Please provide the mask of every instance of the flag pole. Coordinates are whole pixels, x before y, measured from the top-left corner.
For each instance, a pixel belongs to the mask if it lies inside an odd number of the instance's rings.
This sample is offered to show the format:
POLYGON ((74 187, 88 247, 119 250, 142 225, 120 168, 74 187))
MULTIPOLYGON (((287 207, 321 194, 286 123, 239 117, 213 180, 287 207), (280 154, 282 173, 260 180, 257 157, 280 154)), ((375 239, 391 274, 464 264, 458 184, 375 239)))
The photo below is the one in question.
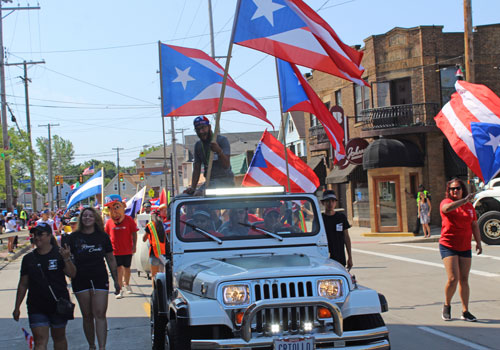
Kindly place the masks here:
POLYGON ((278 60, 275 56, 275 61, 277 80, 279 96, 280 108, 281 118, 281 122, 283 129, 283 142, 285 158, 286 169, 288 192, 291 192, 291 188, 290 181, 289 171, 288 154, 286 144, 286 139, 285 120, 283 111, 283 107, 281 89, 278 66, 278 60))
MULTIPOLYGON (((161 41, 158 41, 159 59, 159 65, 160 83, 160 87, 161 111, 162 127, 163 145, 164 165, 165 187, 168 187, 167 160, 166 147, 165 124, 163 97, 163 89, 162 72, 162 68, 161 45, 161 41)), ((171 169, 172 171, 172 175, 173 173, 173 169, 171 169)), ((172 186, 174 185, 172 182, 172 186)))
MULTIPOLYGON (((228 74, 229 66, 231 58, 234 39, 236 26, 237 24, 241 0, 238 0, 235 13, 231 35, 230 42, 227 55, 222 84, 215 124, 215 129, 213 133, 212 140, 217 141, 217 137, 219 133, 220 127, 220 121, 221 113, 224 97, 228 74)), ((210 182, 210 178, 212 170, 213 160, 213 152, 209 152, 209 157, 205 188, 207 188, 210 182)))
MULTIPOLYGON (((101 171, 101 206, 103 209, 104 205, 104 169, 102 166, 101 171)), ((101 212, 102 214, 102 211, 101 212)))

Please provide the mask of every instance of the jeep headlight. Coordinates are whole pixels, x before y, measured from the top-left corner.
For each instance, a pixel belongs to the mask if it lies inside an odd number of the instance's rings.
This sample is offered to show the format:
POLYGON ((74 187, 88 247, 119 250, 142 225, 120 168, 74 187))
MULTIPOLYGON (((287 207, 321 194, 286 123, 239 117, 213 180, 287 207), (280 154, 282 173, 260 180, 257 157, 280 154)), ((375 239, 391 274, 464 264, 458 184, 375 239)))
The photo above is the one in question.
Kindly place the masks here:
POLYGON ((228 285, 223 288, 223 300, 226 305, 239 305, 248 304, 250 300, 249 288, 248 285, 228 285))
POLYGON ((340 297, 342 297, 342 281, 337 279, 329 279, 327 280, 319 280, 317 284, 319 297, 320 296, 325 297, 329 299, 336 299, 340 297))

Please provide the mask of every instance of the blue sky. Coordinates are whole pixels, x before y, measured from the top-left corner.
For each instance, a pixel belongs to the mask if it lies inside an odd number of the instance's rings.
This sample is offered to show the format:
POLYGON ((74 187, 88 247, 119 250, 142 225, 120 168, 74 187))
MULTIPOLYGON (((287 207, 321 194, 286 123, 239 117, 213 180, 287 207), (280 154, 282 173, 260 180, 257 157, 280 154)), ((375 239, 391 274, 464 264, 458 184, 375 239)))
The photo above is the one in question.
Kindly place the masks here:
MULTIPOLYGON (((130 166, 144 145, 159 145, 162 141, 160 110, 158 64, 158 40, 170 44, 201 49, 210 54, 207 0, 148 0, 140 2, 110 0, 104 1, 39 1, 41 10, 15 11, 3 19, 3 37, 9 63, 46 60, 46 64, 29 66, 28 74, 32 81, 30 85, 31 119, 33 138, 47 135, 47 128, 38 127, 39 124, 61 124, 52 129, 52 133, 73 141, 76 153, 75 162, 79 163, 91 158, 116 161, 116 153, 112 148, 124 148, 120 155, 120 165, 130 166)), ((363 40, 371 35, 382 34, 395 27, 412 27, 420 25, 443 25, 446 32, 463 31, 463 0, 378 0, 305 0, 328 22, 347 45, 363 44, 363 40)), ((278 127, 280 118, 274 60, 265 54, 235 45, 229 72, 235 81, 260 101, 267 111, 269 119, 278 127)), ((227 52, 236 0, 212 0, 216 56, 224 56, 227 52)), ((18 120, 21 128, 26 129, 24 99, 24 87, 19 77, 23 74, 22 67, 8 66, 6 70, 6 86, 7 100, 18 120)), ((228 111, 222 115, 221 131, 228 132, 263 131, 268 125, 256 118, 228 111)), ((499 23, 500 0, 472 0, 474 25, 499 23)), ((176 128, 185 129, 185 134, 193 134, 192 117, 181 117, 176 120, 176 128)), ((2 6, 28 6, 27 1, 14 2, 2 6)), ((170 130, 170 120, 166 120, 166 129, 170 130)), ((172 141, 169 133, 167 143, 172 141)))

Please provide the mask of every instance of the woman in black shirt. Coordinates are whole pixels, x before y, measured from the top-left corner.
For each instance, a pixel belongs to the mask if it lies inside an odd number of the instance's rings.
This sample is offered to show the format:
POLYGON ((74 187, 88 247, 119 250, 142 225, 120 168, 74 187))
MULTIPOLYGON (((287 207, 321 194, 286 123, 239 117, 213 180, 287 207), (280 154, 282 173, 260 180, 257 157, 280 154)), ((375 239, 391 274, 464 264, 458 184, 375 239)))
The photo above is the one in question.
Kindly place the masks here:
POLYGON ((72 288, 77 298, 83 319, 83 329, 90 349, 95 349, 95 339, 96 335, 100 349, 105 349, 107 334, 107 325, 106 314, 108 303, 108 294, 109 290, 108 273, 104 260, 106 260, 114 281, 115 294, 120 293, 120 287, 117 281, 117 266, 109 236, 104 231, 102 219, 93 208, 89 207, 82 210, 78 220, 78 229, 66 237, 62 243, 67 241, 74 259, 78 272, 72 280, 72 288))
POLYGON ((30 230, 36 249, 24 256, 21 265, 21 274, 17 290, 15 307, 13 313, 13 318, 18 322, 20 315, 20 306, 28 290, 27 308, 30 326, 33 336, 36 349, 46 349, 49 337, 49 327, 54 343, 54 349, 67 349, 65 330, 67 319, 56 313, 56 302, 52 292, 56 298, 64 298, 69 300, 69 296, 65 276, 74 277, 76 273, 76 269, 70 259, 70 251, 68 247, 59 248, 53 235, 50 225, 41 222, 30 230))

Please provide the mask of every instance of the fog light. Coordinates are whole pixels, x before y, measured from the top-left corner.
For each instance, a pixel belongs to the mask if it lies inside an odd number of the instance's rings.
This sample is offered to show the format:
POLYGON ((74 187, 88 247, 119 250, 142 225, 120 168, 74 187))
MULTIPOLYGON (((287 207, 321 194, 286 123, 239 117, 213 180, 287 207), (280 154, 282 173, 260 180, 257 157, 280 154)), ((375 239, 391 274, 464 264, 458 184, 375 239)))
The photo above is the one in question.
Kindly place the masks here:
POLYGON ((313 327, 312 323, 310 322, 305 322, 304 325, 304 330, 307 331, 311 331, 313 327))
POLYGON ((323 307, 319 307, 317 311, 317 317, 320 319, 325 319, 330 318, 332 317, 331 313, 329 309, 323 307))
POLYGON ((272 324, 271 327, 271 332, 274 333, 279 333, 280 329, 280 328, 279 324, 272 324))

